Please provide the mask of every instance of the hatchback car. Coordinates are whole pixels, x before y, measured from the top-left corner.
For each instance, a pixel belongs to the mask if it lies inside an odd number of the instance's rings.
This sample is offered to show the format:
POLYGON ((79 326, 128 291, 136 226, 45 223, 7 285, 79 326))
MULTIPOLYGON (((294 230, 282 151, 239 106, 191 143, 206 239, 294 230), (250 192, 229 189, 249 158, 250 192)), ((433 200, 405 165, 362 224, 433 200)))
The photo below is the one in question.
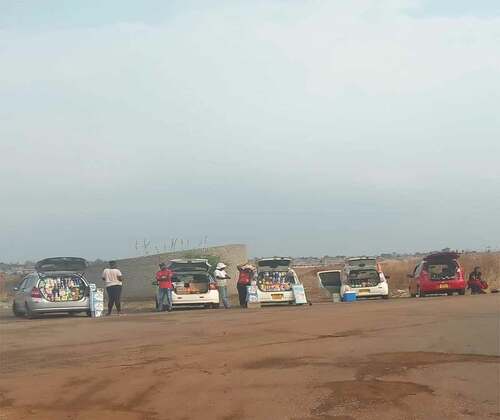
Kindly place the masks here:
MULTIPOLYGON (((172 281, 173 281, 172 303, 174 308, 184 306, 203 306, 207 308, 215 308, 219 306, 219 294, 212 276, 209 272, 211 267, 207 259, 175 259, 170 261, 169 267, 174 273, 172 281)), ((156 295, 155 300, 156 308, 158 308, 158 300, 156 295)))
POLYGON ((292 259, 281 257, 273 257, 271 258, 265 258, 257 260, 257 293, 259 302, 264 304, 269 303, 275 304, 278 303, 286 303, 291 304, 295 303, 295 298, 292 286, 301 284, 297 275, 291 267, 292 259))
POLYGON ((38 262, 35 267, 35 271, 24 278, 19 286, 15 287, 12 308, 14 315, 32 318, 37 315, 51 313, 85 313, 90 316, 89 285, 83 274, 87 266, 86 259, 71 257, 56 257, 45 259, 38 262))
POLYGON ((375 258, 369 257, 354 257, 346 260, 343 272, 342 285, 340 289, 340 293, 343 300, 345 292, 356 292, 357 298, 380 297, 384 299, 389 299, 389 289, 387 281, 389 277, 384 275, 380 265, 375 258))
POLYGON ((440 252, 434 253, 427 256, 417 265, 412 273, 408 274, 409 280, 409 292, 411 297, 419 296, 423 297, 430 294, 441 294, 445 293, 451 296, 455 291, 460 295, 465 295, 466 283, 463 271, 458 262, 459 254, 455 252, 440 252))

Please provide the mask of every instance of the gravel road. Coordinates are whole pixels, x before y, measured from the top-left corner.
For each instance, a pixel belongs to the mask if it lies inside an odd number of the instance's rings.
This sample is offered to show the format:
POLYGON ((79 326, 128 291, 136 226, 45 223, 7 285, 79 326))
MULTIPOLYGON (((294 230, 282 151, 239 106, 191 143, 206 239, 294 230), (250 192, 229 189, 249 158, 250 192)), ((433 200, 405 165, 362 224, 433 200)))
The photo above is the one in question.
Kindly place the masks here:
POLYGON ((500 419, 500 295, 400 299, 339 304, 327 303, 304 307, 273 307, 250 310, 197 310, 168 313, 132 313, 125 316, 90 319, 83 317, 54 317, 32 320, 3 317, 0 321, 1 347, 0 382, 0 420, 42 419, 171 420, 206 419, 234 420, 241 419, 269 420, 436 419, 500 419))

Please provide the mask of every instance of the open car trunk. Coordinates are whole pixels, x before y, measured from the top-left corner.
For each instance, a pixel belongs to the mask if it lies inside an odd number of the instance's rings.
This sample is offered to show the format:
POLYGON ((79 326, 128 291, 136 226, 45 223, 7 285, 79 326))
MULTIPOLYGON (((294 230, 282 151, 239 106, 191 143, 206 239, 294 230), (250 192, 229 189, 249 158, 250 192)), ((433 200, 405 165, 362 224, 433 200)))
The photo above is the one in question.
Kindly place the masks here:
POLYGON ((439 281, 454 280, 457 276, 458 265, 456 261, 450 260, 446 261, 442 260, 443 261, 430 261, 426 262, 424 269, 428 272, 430 279, 434 281, 439 281))
POLYGON ((375 269, 362 269, 350 270, 347 277, 347 284, 354 288, 369 287, 373 287, 377 286, 380 282, 380 276, 379 272, 375 269))
POLYGON ((295 277, 292 271, 267 271, 265 272, 261 272, 258 274, 257 283, 258 288, 263 292, 291 291, 292 287, 295 283, 295 277))
POLYGON ((81 276, 74 274, 69 275, 65 274, 51 273, 53 274, 42 276, 37 285, 44 299, 51 302, 65 302, 78 301, 84 298, 87 292, 87 285, 81 276))
POLYGON ((260 291, 265 292, 292 291, 292 285, 295 284, 295 277, 290 268, 292 260, 290 258, 276 257, 271 258, 264 258, 257 261, 257 285, 260 291))
POLYGON ((198 273, 195 272, 191 273, 176 273, 173 278, 174 286, 174 290, 177 295, 184 295, 206 293, 209 291, 210 277, 207 273, 198 273))
POLYGON ((441 252, 439 253, 434 253, 429 255, 424 258, 425 264, 424 269, 429 275, 429 279, 435 281, 440 281, 453 280, 458 277, 457 273, 459 269, 457 261, 459 254, 454 252, 441 252))

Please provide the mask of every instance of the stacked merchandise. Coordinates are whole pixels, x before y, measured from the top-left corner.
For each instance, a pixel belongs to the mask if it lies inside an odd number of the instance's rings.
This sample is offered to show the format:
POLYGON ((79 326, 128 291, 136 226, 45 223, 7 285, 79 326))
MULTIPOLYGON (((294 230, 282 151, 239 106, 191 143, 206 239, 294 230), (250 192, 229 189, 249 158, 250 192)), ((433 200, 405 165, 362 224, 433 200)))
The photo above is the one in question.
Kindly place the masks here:
POLYGON ((258 286, 261 291, 265 292, 269 292, 288 291, 292 290, 292 285, 290 282, 293 278, 286 272, 262 272, 264 273, 259 273, 259 277, 257 281, 258 286))
POLYGON ((69 301, 76 301, 80 300, 84 297, 85 289, 85 284, 81 277, 75 276, 70 276, 64 277, 46 277, 41 279, 38 286, 42 294, 45 299, 52 302, 69 301))
POLYGON ((253 280, 249 286, 247 286, 247 303, 249 303, 253 304, 258 303, 259 299, 258 296, 257 285, 258 284, 254 281, 253 280))
POLYGON ((103 313, 104 309, 104 290, 101 288, 97 288, 95 284, 90 284, 90 309, 92 317, 101 317, 103 313))
POLYGON ((196 294, 207 293, 209 289, 209 281, 207 275, 178 275, 174 280, 174 290, 177 295, 192 294, 196 294))

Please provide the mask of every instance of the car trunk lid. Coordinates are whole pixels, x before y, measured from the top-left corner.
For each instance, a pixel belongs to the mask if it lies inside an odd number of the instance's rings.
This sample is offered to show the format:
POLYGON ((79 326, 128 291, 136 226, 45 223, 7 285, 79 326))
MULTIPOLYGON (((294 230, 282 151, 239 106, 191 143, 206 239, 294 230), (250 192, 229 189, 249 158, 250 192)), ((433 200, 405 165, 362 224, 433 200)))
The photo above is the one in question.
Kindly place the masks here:
POLYGON ((267 258, 261 259, 257 261, 257 272, 285 272, 289 270, 292 262, 291 258, 273 257, 275 258, 267 258))
POLYGON ((211 266, 206 259, 175 259, 170 261, 169 268, 177 273, 187 273, 191 272, 206 273, 208 272, 211 266))
POLYGON ((83 273, 86 269, 88 265, 87 261, 83 258, 73 257, 51 257, 53 258, 48 258, 38 261, 35 266, 36 271, 43 273, 56 272, 66 272, 83 273))

